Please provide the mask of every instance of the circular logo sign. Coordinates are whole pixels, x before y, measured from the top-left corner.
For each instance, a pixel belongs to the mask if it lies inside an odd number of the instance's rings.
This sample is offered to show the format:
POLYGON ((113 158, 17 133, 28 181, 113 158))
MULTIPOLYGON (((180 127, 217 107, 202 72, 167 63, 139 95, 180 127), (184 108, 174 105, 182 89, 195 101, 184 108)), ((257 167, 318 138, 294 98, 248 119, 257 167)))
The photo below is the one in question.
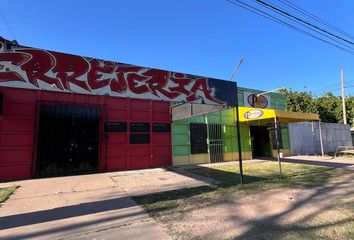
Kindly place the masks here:
POLYGON ((249 110, 251 111, 247 111, 244 115, 245 118, 248 119, 257 119, 261 117, 264 113, 262 110, 249 110))
POLYGON ((266 108, 268 105, 268 101, 265 97, 261 95, 257 97, 255 94, 250 94, 247 98, 248 103, 253 107, 258 108, 266 108))

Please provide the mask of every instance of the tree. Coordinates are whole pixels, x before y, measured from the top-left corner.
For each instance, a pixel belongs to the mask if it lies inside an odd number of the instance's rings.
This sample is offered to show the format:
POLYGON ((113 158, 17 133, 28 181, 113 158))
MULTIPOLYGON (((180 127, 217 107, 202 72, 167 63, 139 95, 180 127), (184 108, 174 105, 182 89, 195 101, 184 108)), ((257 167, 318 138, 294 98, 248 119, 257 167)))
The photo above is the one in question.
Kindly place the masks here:
POLYGON ((326 94, 315 99, 314 100, 317 110, 318 115, 319 114, 320 118, 323 122, 334 123, 340 123, 339 118, 340 120, 340 115, 342 111, 340 111, 340 101, 339 97, 334 96, 332 93, 326 93, 326 94))
POLYGON ((348 124, 350 124, 353 128, 354 126, 354 96, 350 96, 346 98, 346 108, 347 118, 348 124))
MULTIPOLYGON (((309 113, 315 113, 319 114, 320 119, 324 122, 333 123, 343 123, 343 117, 341 97, 336 96, 329 92, 323 95, 318 97, 314 97, 311 92, 299 91, 295 91, 291 90, 281 90, 281 93, 286 95, 287 109, 289 111, 309 113)), ((347 123, 354 127, 354 96, 350 96, 345 99, 346 103, 347 123)))
POLYGON ((286 95, 286 102, 287 110, 290 111, 296 112, 313 113, 317 113, 317 111, 313 98, 312 94, 307 92, 301 91, 299 91, 301 92, 284 89, 286 90, 281 90, 281 94, 282 93, 286 95))

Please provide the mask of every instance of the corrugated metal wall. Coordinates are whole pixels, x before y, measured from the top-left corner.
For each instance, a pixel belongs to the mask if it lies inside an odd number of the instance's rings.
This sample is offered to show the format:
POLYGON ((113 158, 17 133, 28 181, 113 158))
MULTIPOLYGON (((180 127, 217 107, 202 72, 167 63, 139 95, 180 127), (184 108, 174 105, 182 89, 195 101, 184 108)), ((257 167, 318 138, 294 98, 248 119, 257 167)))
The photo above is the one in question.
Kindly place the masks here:
POLYGON ((52 92, 48 91, 8 88, 0 88, 0 91, 3 95, 3 110, 0 119, 0 179, 12 179, 29 178, 35 175, 36 159, 36 146, 39 114, 37 110, 41 101, 73 104, 97 105, 101 110, 100 128, 99 161, 98 165, 99 171, 105 171, 135 169, 153 167, 168 166, 172 164, 171 136, 170 126, 171 122, 170 103, 166 102, 147 100, 140 100, 114 97, 52 92), (104 128, 105 122, 125 122, 128 129, 124 132, 105 132, 104 128), (130 128, 131 123, 147 123, 150 127, 145 133, 137 132, 131 133, 130 128), (148 138, 148 142, 144 140, 141 136, 148 138))
POLYGON ((37 91, 25 91, 17 89, 0 89, 4 95, 3 102, 3 112, 1 117, 0 115, 0 179, 27 178, 31 177, 31 172, 33 149, 36 115, 36 107, 37 91))
MULTIPOLYGON (((291 151, 293 155, 306 154, 321 154, 320 137, 318 123, 313 123, 314 131, 312 133, 312 123, 306 122, 297 123, 289 124, 289 131, 291 146, 291 151)), ((350 125, 331 123, 321 123, 321 127, 323 144, 324 153, 334 153, 337 146, 351 146, 352 142, 350 130, 350 125)))
POLYGON ((144 100, 116 98, 111 97, 107 99, 108 113, 107 122, 122 122, 127 123, 127 132, 115 132, 107 133, 107 155, 106 170, 113 170, 138 169, 144 168, 167 166, 171 165, 171 132, 158 132, 154 131, 154 124, 170 124, 170 114, 169 103, 165 102, 150 101, 144 100), (131 144, 131 137, 145 136, 149 135, 149 143, 135 144, 131 144), (149 124, 149 130, 136 131, 132 132, 131 125, 135 123, 145 123, 149 124))

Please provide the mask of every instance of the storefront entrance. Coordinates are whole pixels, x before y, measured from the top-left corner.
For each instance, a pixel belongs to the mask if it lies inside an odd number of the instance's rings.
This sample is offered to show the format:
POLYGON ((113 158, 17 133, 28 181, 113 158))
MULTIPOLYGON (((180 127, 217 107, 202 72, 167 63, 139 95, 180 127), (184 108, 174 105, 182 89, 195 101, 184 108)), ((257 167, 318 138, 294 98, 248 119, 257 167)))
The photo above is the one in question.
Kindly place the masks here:
POLYGON ((252 158, 261 157, 270 157, 271 155, 271 151, 270 140, 269 131, 266 126, 251 126, 250 129, 251 138, 252 150, 252 158))
POLYGON ((100 108, 91 106, 73 106, 69 105, 44 103, 40 107, 39 124, 38 135, 37 154, 36 177, 44 177, 66 175, 85 173, 96 172, 98 168, 98 154, 99 130, 100 108))

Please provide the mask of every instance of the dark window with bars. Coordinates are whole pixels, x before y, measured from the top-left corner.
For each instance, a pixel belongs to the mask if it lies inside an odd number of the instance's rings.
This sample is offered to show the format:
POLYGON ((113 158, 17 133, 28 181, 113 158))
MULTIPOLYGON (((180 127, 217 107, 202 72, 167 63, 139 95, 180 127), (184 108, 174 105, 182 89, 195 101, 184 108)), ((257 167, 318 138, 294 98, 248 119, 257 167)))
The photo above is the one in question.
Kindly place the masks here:
POLYGON ((106 122, 104 126, 105 133, 106 132, 127 132, 127 123, 125 122, 106 122))
POLYGON ((153 132, 171 132, 171 125, 168 123, 153 123, 153 132))
POLYGON ((150 125, 149 123, 133 122, 134 123, 130 123, 130 133, 131 131, 130 138, 130 144, 146 144, 150 143, 150 125))
POLYGON ((206 124, 196 123, 191 123, 190 126, 190 134, 191 150, 191 154, 207 153, 208 151, 207 138, 207 126, 206 124))
POLYGON ((130 134, 130 143, 133 144, 146 144, 150 143, 150 134, 130 134))
POLYGON ((134 123, 130 123, 130 132, 150 132, 150 125, 149 123, 139 122, 141 123, 137 122, 132 122, 134 123))

